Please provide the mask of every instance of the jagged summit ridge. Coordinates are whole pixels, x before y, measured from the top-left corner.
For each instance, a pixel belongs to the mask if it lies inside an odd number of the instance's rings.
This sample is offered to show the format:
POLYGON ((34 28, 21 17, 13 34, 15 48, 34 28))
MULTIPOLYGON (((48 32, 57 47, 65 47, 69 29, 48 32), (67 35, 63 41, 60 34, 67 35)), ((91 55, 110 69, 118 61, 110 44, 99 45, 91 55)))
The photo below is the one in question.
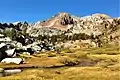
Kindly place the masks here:
POLYGON ((42 27, 54 28, 62 30, 66 30, 67 29, 67 25, 69 25, 74 24, 74 23, 73 19, 70 14, 64 12, 60 12, 62 13, 59 13, 51 18, 45 21, 41 22, 38 22, 34 24, 37 25, 38 27, 41 26, 39 27, 43 26, 42 27))
POLYGON ((111 19, 111 17, 105 14, 101 14, 99 13, 93 14, 89 16, 81 17, 77 17, 68 13, 64 12, 61 12, 51 18, 45 21, 41 22, 37 22, 35 25, 39 26, 38 27, 40 26, 41 28, 41 26, 46 27, 57 28, 63 30, 69 29, 68 28, 67 29, 68 25, 76 25, 78 22, 78 24, 82 21, 92 21, 90 22, 98 21, 102 21, 106 19, 111 19))

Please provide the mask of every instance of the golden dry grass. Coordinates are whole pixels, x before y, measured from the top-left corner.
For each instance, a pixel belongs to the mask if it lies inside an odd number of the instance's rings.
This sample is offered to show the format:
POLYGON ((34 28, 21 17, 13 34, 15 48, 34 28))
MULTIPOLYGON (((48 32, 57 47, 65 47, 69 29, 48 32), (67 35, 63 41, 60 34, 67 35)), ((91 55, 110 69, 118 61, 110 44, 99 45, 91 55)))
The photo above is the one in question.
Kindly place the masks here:
POLYGON ((93 67, 69 67, 71 68, 59 69, 60 70, 54 69, 36 69, 26 70, 19 74, 17 74, 10 76, 2 78, 0 78, 0 80, 120 80, 120 70, 118 70, 114 67, 115 68, 109 68, 93 67))
MULTIPOLYGON (((9 76, 5 77, 0 77, 0 80, 120 80, 120 55, 117 48, 112 50, 110 48, 108 49, 73 49, 75 50, 71 53, 69 53, 69 51, 65 52, 63 51, 59 54, 54 53, 56 52, 49 52, 38 54, 31 56, 22 55, 22 57, 26 58, 25 64, 18 65, 16 66, 18 67, 22 65, 24 65, 23 68, 29 66, 43 66, 45 67, 50 66, 61 65, 66 63, 67 62, 75 63, 77 61, 81 61, 81 59, 84 59, 88 61, 93 62, 98 61, 98 62, 94 64, 94 65, 90 67, 89 65, 85 66, 67 66, 66 68, 66 66, 58 68, 36 68, 30 69, 32 68, 23 69, 23 72, 9 76), (117 53, 115 54, 110 54, 108 53, 112 51, 113 51, 117 53), (99 54, 100 50, 102 53, 103 54, 99 54), (108 51, 107 53, 104 51, 108 51)), ((0 64, 0 68, 2 66, 3 68, 7 66, 10 67, 10 66, 13 67, 17 65, 12 64, 0 64)), ((79 63, 82 64, 84 63, 79 63)))

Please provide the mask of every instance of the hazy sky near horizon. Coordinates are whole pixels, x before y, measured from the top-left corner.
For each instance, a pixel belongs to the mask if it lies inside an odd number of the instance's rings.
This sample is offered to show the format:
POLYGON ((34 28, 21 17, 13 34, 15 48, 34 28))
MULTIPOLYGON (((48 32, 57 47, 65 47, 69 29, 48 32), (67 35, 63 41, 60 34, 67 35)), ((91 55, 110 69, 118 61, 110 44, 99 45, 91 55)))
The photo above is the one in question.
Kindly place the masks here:
POLYGON ((23 21, 34 22, 39 20, 43 20, 47 19, 56 14, 60 12, 67 12, 74 15, 79 16, 84 16, 89 15, 95 13, 104 13, 113 17, 120 17, 120 0, 0 0, 0 22, 8 22, 23 21))

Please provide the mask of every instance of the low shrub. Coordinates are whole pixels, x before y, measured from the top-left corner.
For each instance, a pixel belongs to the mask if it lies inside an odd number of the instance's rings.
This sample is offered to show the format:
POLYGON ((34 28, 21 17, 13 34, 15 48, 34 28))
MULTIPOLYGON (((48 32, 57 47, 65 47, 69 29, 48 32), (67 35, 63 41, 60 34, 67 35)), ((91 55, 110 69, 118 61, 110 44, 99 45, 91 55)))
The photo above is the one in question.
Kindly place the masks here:
POLYGON ((62 63, 66 65, 67 66, 73 66, 78 64, 78 62, 76 58, 64 57, 65 58, 61 58, 60 61, 62 63))

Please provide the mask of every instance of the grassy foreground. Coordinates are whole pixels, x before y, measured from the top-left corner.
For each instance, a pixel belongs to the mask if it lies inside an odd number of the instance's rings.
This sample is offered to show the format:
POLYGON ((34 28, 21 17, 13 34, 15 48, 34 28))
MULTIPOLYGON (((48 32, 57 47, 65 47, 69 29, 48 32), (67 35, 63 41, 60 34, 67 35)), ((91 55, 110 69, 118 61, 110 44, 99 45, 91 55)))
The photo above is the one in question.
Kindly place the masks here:
POLYGON ((60 52, 60 54, 58 54, 55 52, 48 52, 37 54, 30 56, 24 55, 20 55, 20 57, 24 57, 26 59, 25 63, 20 65, 10 64, 0 64, 0 67, 5 68, 22 68, 23 71, 21 73, 12 75, 11 76, 1 77, 0 76, 0 80, 120 80, 120 55, 119 48, 105 48, 93 49, 78 49, 75 48, 71 49, 65 49, 60 52), (61 66, 62 67, 57 67, 57 66, 61 66))

